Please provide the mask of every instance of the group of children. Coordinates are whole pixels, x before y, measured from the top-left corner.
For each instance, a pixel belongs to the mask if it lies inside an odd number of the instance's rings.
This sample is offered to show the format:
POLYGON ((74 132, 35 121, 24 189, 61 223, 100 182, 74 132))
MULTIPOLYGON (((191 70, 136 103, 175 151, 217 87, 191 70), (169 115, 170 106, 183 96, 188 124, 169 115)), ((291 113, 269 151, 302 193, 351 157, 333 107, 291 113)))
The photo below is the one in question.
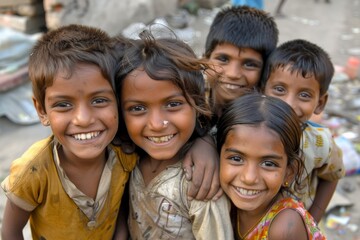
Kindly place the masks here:
POLYGON ((129 239, 191 239, 294 239, 326 239, 317 226, 335 190, 337 182, 344 174, 341 152, 333 141, 329 130, 310 121, 311 115, 322 113, 328 97, 327 92, 334 70, 329 57, 320 47, 305 40, 292 40, 278 46, 278 30, 273 18, 263 11, 247 7, 230 7, 219 12, 212 23, 206 42, 204 58, 198 58, 189 46, 175 38, 155 38, 147 29, 141 33, 137 41, 120 37, 112 38, 99 29, 77 25, 69 25, 50 32, 40 39, 30 56, 29 73, 33 86, 34 104, 43 125, 51 127, 53 136, 32 145, 21 157, 13 162, 10 174, 1 184, 8 198, 2 226, 2 239, 22 239, 22 230, 29 218, 33 239, 129 239), (132 142, 135 146, 134 152, 129 153, 113 142, 120 135, 123 142, 132 142))

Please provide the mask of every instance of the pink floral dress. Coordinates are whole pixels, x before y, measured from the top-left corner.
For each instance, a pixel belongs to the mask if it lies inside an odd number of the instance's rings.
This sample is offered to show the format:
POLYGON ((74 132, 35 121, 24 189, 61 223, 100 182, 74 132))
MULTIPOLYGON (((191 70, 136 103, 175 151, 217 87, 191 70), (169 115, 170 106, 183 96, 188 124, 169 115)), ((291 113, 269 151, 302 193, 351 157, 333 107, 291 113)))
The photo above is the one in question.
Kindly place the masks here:
POLYGON ((263 240, 268 239, 268 231, 271 224, 273 220, 279 213, 285 209, 293 209, 297 211, 302 217, 306 226, 309 240, 323 240, 327 238, 322 234, 320 230, 317 226, 314 219, 310 214, 304 207, 302 203, 295 200, 295 199, 288 197, 290 198, 285 198, 273 204, 273 206, 269 210, 267 214, 262 218, 256 227, 251 231, 243 238, 240 238, 238 228, 235 234, 237 239, 256 240, 263 240))

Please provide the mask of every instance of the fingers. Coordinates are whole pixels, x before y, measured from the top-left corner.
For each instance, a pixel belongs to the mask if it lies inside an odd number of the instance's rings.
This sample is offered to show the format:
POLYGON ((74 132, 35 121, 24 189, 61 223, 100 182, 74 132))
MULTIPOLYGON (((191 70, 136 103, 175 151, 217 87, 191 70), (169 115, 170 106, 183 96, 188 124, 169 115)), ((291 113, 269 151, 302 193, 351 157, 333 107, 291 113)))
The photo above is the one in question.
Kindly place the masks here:
POLYGON ((216 201, 223 193, 223 192, 220 185, 219 176, 219 172, 217 169, 214 171, 214 175, 213 173, 211 183, 211 188, 210 188, 208 193, 205 198, 207 200, 214 200, 216 201))
POLYGON ((192 174, 192 179, 191 179, 188 190, 188 200, 196 199, 199 200, 204 200, 208 193, 210 189, 211 185, 211 179, 209 175, 210 174, 206 174, 207 170, 206 171, 204 167, 198 167, 194 166, 192 170, 197 174, 192 174))
POLYGON ((185 158, 184 156, 183 164, 182 166, 185 173, 185 176, 187 181, 191 181, 192 179, 192 169, 193 163, 191 157, 191 155, 190 154, 186 154, 185 158))

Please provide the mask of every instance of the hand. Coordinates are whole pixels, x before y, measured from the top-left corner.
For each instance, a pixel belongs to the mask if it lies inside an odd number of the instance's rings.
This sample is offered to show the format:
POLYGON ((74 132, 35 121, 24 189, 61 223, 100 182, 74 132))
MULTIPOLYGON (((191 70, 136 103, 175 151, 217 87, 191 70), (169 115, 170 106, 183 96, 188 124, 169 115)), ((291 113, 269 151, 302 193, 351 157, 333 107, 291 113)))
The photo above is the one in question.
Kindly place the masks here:
POLYGON ((220 187, 219 176, 219 156, 214 145, 214 140, 209 136, 205 136, 207 137, 197 139, 194 144, 188 152, 184 159, 183 163, 183 167, 185 172, 186 178, 190 183, 188 191, 188 199, 205 200, 216 200, 224 193, 220 187))

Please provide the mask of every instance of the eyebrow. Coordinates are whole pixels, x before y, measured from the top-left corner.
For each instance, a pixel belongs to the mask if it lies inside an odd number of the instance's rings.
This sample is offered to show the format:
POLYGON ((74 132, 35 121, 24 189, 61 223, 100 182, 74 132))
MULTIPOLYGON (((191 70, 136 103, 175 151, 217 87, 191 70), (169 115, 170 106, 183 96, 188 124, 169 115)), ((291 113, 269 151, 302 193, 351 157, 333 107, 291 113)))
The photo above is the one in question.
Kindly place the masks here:
MULTIPOLYGON (((268 155, 262 156, 262 159, 270 159, 268 158, 272 159, 279 160, 285 159, 282 156, 274 154, 270 154, 272 155, 268 155)), ((234 153, 240 154, 242 155, 246 155, 244 154, 240 151, 234 148, 227 148, 226 147, 225 152, 234 153)))
MULTIPOLYGON (((185 95, 180 91, 177 93, 167 97, 164 99, 162 100, 167 101, 174 98, 178 97, 182 97, 186 99, 185 95)), ((135 102, 140 103, 144 102, 144 101, 136 99, 132 99, 131 97, 129 98, 121 101, 123 105, 124 104, 131 102, 135 102)))
MULTIPOLYGON (((59 91, 60 92, 55 92, 54 94, 49 96, 48 99, 48 100, 52 100, 57 99, 67 98, 71 97, 71 96, 63 94, 62 90, 61 92, 59 91)), ((106 93, 107 94, 115 94, 113 90, 114 89, 110 89, 104 88, 105 89, 101 89, 93 92, 89 95, 93 96, 106 93)))

